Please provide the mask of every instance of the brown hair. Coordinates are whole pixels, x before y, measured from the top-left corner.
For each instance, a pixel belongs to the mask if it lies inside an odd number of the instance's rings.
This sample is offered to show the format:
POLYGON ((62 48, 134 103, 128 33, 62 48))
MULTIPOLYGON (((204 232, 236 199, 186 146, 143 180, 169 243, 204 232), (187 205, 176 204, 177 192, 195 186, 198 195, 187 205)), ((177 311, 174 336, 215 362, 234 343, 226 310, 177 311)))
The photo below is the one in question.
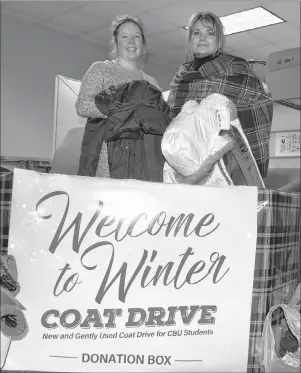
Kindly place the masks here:
POLYGON ((139 27, 141 34, 142 38, 142 42, 146 50, 146 44, 145 31, 144 26, 142 20, 138 17, 129 15, 125 14, 127 15, 119 15, 113 20, 111 28, 112 38, 111 42, 112 46, 112 50, 111 53, 112 55, 116 55, 117 51, 117 43, 118 31, 121 25, 125 23, 130 22, 135 24, 139 27))
POLYGON ((215 53, 216 55, 222 52, 225 44, 225 40, 224 29, 221 21, 218 16, 210 12, 198 12, 193 14, 188 23, 188 32, 186 40, 186 45, 185 56, 187 61, 192 60, 192 54, 189 47, 191 39, 192 31, 194 26, 197 21, 201 21, 205 26, 210 25, 216 33, 217 45, 217 49, 215 53))

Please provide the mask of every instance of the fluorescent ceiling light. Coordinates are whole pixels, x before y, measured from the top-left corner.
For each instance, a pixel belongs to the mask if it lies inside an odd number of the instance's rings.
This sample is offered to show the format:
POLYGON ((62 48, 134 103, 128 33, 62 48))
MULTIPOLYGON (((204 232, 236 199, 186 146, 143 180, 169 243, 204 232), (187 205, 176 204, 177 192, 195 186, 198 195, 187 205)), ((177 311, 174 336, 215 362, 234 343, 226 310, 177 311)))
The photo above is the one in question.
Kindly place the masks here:
MULTIPOLYGON (((255 8, 225 16, 220 18, 224 28, 225 35, 228 35, 267 26, 284 22, 284 20, 278 17, 272 13, 268 11, 262 7, 255 8)), ((187 25, 183 28, 187 29, 187 25)))

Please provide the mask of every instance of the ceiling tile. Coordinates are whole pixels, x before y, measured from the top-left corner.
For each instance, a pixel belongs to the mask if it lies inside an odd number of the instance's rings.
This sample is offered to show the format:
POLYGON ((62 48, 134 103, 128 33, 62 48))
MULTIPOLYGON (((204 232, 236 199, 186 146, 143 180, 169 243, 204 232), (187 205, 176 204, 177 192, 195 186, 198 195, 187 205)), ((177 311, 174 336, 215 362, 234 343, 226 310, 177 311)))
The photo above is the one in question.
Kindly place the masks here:
POLYGON ((184 62, 185 58, 185 53, 184 49, 180 48, 172 48, 158 54, 161 59, 168 61, 172 61, 179 65, 184 62))
POLYGON ((243 32, 226 36, 226 45, 230 50, 243 49, 245 46, 252 47, 266 43, 266 41, 261 38, 258 37, 253 35, 249 32, 245 31, 247 32, 243 32))
POLYGON ((114 20, 117 15, 127 14, 134 15, 141 14, 140 10, 134 9, 128 6, 126 1, 94 1, 84 6, 79 9, 80 12, 85 14, 90 15, 97 17, 102 20, 102 22, 106 24, 110 24, 114 20))
POLYGON ((229 51, 228 53, 233 55, 236 56, 243 58, 247 60, 251 59, 251 56, 243 50, 235 51, 237 50, 231 50, 233 51, 229 51))
POLYGON ((272 12, 276 15, 285 20, 289 20, 297 18, 296 15, 300 16, 300 0, 289 0, 285 1, 272 1, 265 5, 264 7, 272 12))
POLYGON ((150 12, 150 14, 167 21, 176 25, 182 27, 187 24, 188 21, 191 16, 195 11, 195 7, 191 4, 190 3, 181 1, 182 2, 180 2, 176 4, 172 4, 163 8, 156 10, 150 12))
POLYGON ((81 33, 79 31, 75 31, 65 27, 61 26, 50 21, 44 21, 39 24, 39 25, 56 31, 69 35, 73 36, 77 36, 81 33))
POLYGON ((94 43, 94 44, 103 46, 107 47, 107 45, 105 45, 100 41, 101 40, 97 38, 90 34, 83 34, 79 35, 79 38, 86 41, 94 43))
POLYGON ((181 27, 176 26, 172 29, 163 33, 158 34, 153 36, 153 38, 157 39, 164 43, 166 47, 167 46, 171 48, 175 47, 177 48, 181 48, 185 49, 186 41, 186 37, 187 33, 186 30, 181 27))
POLYGON ((81 32, 85 32, 97 29, 98 28, 104 24, 101 20, 95 17, 81 13, 75 10, 72 10, 69 12, 61 15, 52 19, 53 22, 62 26, 65 27, 81 32))
POLYGON ((300 47, 300 37, 296 38, 295 38, 282 41, 276 42, 273 44, 280 49, 287 49, 300 47))
POLYGON ((33 16, 27 15, 23 13, 16 11, 12 9, 1 7, 1 16, 7 16, 16 19, 22 20, 33 24, 41 22, 41 19, 33 16))
POLYGON ((135 9, 137 9, 142 12, 148 12, 157 9, 162 8, 170 4, 175 4, 179 0, 131 0, 127 1, 127 4, 135 9))
POLYGON ((147 63, 146 65, 151 63, 152 62, 156 62, 154 63, 159 64, 163 66, 169 65, 167 66, 171 66, 170 65, 166 60, 164 60, 157 55, 155 56, 156 55, 152 55, 148 57, 147 63))
POLYGON ((285 22, 286 23, 282 23, 265 27, 252 30, 249 32, 253 35, 271 42, 281 41, 287 39, 296 37, 300 32, 297 28, 285 22))
POLYGON ((102 43, 106 43, 108 45, 110 44, 112 36, 111 33, 110 28, 107 26, 105 26, 98 29, 91 31, 90 34, 98 39, 100 39, 102 43))
POLYGON ((275 1, 276 0, 252 0, 252 2, 254 6, 254 7, 259 6, 263 6, 268 3, 275 1))
MULTIPOLYGON (((86 5, 93 2, 94 1, 84 0, 81 1, 77 0, 60 0, 62 1, 58 1, 58 3, 62 3, 62 2, 66 3, 69 2, 72 6, 73 9, 77 9, 78 8, 86 5)), ((53 1, 51 0, 45 0, 47 1, 53 1)), ((102 1, 104 0, 99 0, 102 1)), ((38 1, 40 0, 36 0, 38 1)), ((113 1, 115 0, 111 0, 113 1)))
POLYGON ((289 21, 289 23, 296 27, 300 29, 300 16, 299 14, 299 18, 296 18, 289 21))
POLYGON ((149 37, 147 40, 147 50, 149 54, 155 54, 162 50, 165 50, 167 44, 170 48, 170 45, 169 45, 163 41, 154 37, 149 37))
POLYGON ((155 58, 163 64, 174 65, 180 64, 183 60, 187 31, 182 28, 195 11, 211 11, 220 16, 255 7, 260 5, 289 21, 285 23, 226 36, 226 49, 237 55, 245 58, 266 59, 268 54, 276 50, 291 48, 300 45, 300 1, 296 0, 277 1, 273 0, 246 0, 242 1, 226 0, 145 0, 75 1, 10 1, 2 3, 1 14, 33 23, 39 23, 43 26, 70 35, 92 42, 98 45, 108 46, 111 38, 110 31, 110 24, 117 14, 125 14, 140 15, 146 27, 146 34, 150 59, 155 58))
POLYGON ((196 11, 212 12, 220 17, 231 14, 239 12, 245 10, 251 9, 258 6, 258 3, 263 3, 260 1, 245 1, 247 0, 239 1, 235 0, 229 1, 222 0, 218 1, 214 0, 208 1, 188 0, 196 9, 196 11))
POLYGON ((16 10, 30 16, 32 16, 43 19, 48 19, 63 13, 75 7, 74 1, 12 1, 5 3, 3 8, 6 8, 16 10))
POLYGON ((149 14, 144 14, 140 16, 145 26, 146 31, 146 35, 150 35, 163 33, 168 30, 172 29, 174 26, 168 22, 153 16, 149 14))
MULTIPOLYGON (((278 48, 274 45, 270 43, 268 44, 252 48, 247 48, 245 51, 246 54, 250 56, 250 58, 256 59, 267 60, 269 54, 277 51, 281 49, 279 48, 278 48)), ((240 51, 236 52, 239 53, 240 51)))

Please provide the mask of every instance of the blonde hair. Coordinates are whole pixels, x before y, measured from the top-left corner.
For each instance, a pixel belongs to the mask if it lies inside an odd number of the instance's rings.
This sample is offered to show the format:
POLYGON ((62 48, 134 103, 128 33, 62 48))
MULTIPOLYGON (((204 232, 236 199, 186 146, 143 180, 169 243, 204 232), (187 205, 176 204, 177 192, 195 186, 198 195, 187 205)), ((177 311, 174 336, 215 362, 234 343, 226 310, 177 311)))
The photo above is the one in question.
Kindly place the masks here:
POLYGON ((213 29, 216 34, 217 47, 216 51, 213 55, 217 55, 222 52, 225 44, 225 38, 223 25, 218 16, 210 12, 198 12, 193 14, 188 23, 188 32, 186 40, 185 57, 187 62, 193 59, 193 55, 190 49, 190 45, 192 30, 196 22, 199 21, 206 26, 209 25, 213 29))
POLYGON ((112 38, 111 41, 112 48, 111 53, 112 56, 116 56, 117 52, 117 43, 118 31, 121 25, 128 22, 136 24, 140 30, 142 38, 142 42, 145 48, 145 53, 146 51, 146 46, 145 29, 142 21, 139 17, 133 16, 127 14, 125 15, 118 15, 113 21, 111 27, 112 38))

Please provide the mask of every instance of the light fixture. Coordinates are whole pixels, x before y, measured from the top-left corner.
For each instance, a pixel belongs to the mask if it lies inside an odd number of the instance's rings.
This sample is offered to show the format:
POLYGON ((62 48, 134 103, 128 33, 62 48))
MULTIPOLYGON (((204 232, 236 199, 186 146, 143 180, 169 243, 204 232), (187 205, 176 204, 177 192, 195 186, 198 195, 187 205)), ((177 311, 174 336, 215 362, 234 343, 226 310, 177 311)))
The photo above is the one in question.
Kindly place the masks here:
MULTIPOLYGON (((285 21, 262 7, 258 7, 251 9, 232 14, 226 16, 220 17, 220 19, 224 27, 225 35, 230 35, 232 34, 263 27, 284 22, 285 21)), ((188 26, 183 27, 187 30, 188 26)))

